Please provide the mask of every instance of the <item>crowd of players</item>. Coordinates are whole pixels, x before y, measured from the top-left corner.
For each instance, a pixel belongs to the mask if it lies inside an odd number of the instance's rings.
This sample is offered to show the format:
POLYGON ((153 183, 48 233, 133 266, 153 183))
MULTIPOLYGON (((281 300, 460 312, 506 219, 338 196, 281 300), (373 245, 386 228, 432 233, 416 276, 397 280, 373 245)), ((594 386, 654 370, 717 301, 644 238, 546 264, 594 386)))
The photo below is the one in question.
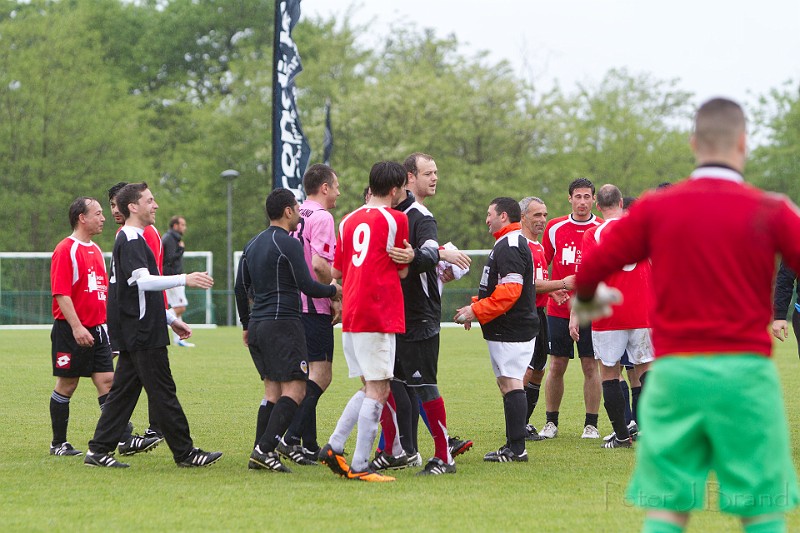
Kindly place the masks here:
MULTIPOLYGON (((569 184, 570 214, 549 221, 542 199, 497 197, 489 203, 485 222, 495 241, 472 302, 456 310, 453 320, 468 329, 479 322, 504 404, 506 444, 483 455, 486 462, 528 461, 526 442, 556 438, 566 368, 576 348, 584 377, 585 418, 581 438, 599 440, 598 421, 601 397, 614 432, 600 444, 605 448, 632 448, 641 424, 646 427, 629 499, 655 510, 648 516, 645 531, 681 531, 696 500, 684 509, 680 496, 686 487, 654 482, 659 468, 681 481, 703 481, 711 468, 732 493, 772 497, 726 509, 743 517, 745 526, 780 523, 781 512, 797 504, 797 487, 781 411, 766 407, 776 428, 769 442, 782 470, 764 468, 764 458, 748 452, 750 477, 743 481, 715 459, 732 457, 721 444, 693 454, 673 440, 666 447, 654 445, 667 431, 686 439, 710 438, 702 429, 686 426, 696 404, 662 415, 652 399, 670 392, 669 370, 682 370, 663 362, 651 380, 647 370, 657 354, 753 354, 752 366, 727 364, 738 372, 755 372, 771 383, 761 336, 729 333, 739 344, 696 339, 709 331, 720 317, 688 314, 692 324, 668 314, 680 286, 688 299, 706 287, 683 276, 713 281, 701 271, 685 272, 694 248, 678 259, 661 250, 678 249, 677 241, 696 244, 681 223, 667 222, 673 210, 709 200, 709 186, 729 194, 731 202, 759 209, 756 229, 733 225, 732 235, 749 235, 781 223, 796 244, 772 241, 753 257, 784 255, 774 309, 773 334, 782 340, 788 331, 785 314, 800 257, 800 219, 791 204, 740 185, 744 159, 744 118, 738 104, 717 98, 698 111, 692 143, 699 165, 688 181, 645 197, 628 217, 621 191, 610 183, 599 188, 583 177, 569 184), (529 422, 538 402, 546 365, 546 422, 540 432, 529 422), (645 414, 639 424, 641 388, 649 381, 645 414), (786 489, 784 505, 773 496, 777 486, 786 489), (660 495, 657 506, 637 497, 660 495), (622 366, 629 368, 630 389, 622 378, 622 366), (688 466, 675 465, 689 457, 698 461, 688 466), (602 218, 591 213, 595 202, 602 218)), ((416 429, 421 416, 433 439, 435 452, 418 475, 455 474, 455 458, 474 444, 449 434, 444 400, 437 385, 442 285, 463 275, 471 266, 470 258, 450 244, 440 245, 435 220, 424 202, 435 194, 439 177, 433 156, 414 152, 401 164, 384 160, 372 166, 364 205, 344 217, 336 229, 331 212, 339 195, 338 175, 327 165, 312 165, 303 177, 307 198, 300 206, 291 191, 277 188, 265 200, 270 226, 246 244, 234 285, 244 340, 266 389, 257 412, 255 441, 248 468, 289 473, 282 457, 302 466, 322 463, 346 479, 379 482, 395 481, 385 471, 422 465, 416 429), (331 382, 335 324, 341 321, 343 351, 351 377, 359 377, 364 385, 347 402, 331 436, 320 447, 316 426, 316 405, 331 382), (345 459, 344 446, 356 424, 358 429, 351 461, 345 459), (382 428, 381 442, 373 458, 376 437, 382 428)), ((163 290, 177 286, 210 287, 214 281, 205 273, 161 275, 157 246, 150 242, 157 205, 146 184, 131 184, 109 193, 113 212, 121 217, 108 280, 100 251, 90 240, 103 228, 102 208, 95 199, 79 197, 69 209, 74 234, 60 243, 53 255, 53 367, 57 383, 51 399, 52 455, 80 455, 66 440, 69 400, 81 376, 93 377, 102 412, 84 461, 89 466, 127 467, 112 456, 150 451, 165 438, 179 466, 207 466, 222 455, 194 448, 169 369, 167 324, 184 340, 192 330, 165 307, 163 290), (149 397, 152 433, 133 436, 128 422, 143 386, 149 397), (119 353, 114 373, 111 352, 119 353)), ((771 284, 773 271, 754 260, 739 269, 771 284)), ((747 262, 724 254, 733 242, 719 242, 713 261, 747 262)), ((722 287, 735 292, 738 270, 728 268, 722 287)), ((702 357, 669 357, 664 360, 700 361, 702 357)), ((698 374, 705 379, 720 357, 698 374)), ((752 362, 743 356, 726 361, 752 362)))

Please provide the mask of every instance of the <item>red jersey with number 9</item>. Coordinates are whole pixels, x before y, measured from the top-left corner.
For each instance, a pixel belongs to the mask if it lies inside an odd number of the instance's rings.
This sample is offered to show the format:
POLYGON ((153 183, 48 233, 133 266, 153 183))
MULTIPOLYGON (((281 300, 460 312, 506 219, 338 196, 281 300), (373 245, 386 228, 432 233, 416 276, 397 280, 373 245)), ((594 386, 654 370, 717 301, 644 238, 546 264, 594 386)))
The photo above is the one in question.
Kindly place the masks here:
POLYGON ((363 206, 346 216, 339 224, 333 267, 342 272, 343 282, 342 326, 345 332, 401 333, 405 331, 405 319, 403 295, 398 272, 407 266, 395 263, 388 255, 388 250, 394 247, 404 247, 403 241, 408 239, 408 219, 404 213, 385 207, 363 206))

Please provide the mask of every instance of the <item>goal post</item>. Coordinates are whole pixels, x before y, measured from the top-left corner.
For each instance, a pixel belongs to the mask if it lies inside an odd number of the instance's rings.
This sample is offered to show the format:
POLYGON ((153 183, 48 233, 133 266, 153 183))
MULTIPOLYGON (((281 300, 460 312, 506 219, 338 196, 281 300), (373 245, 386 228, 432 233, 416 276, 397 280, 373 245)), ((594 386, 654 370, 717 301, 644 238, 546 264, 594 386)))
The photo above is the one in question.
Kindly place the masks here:
MULTIPOLYGON (((50 328, 52 324, 52 299, 50 281, 51 252, 0 252, 0 329, 29 329, 50 328)), ((187 288, 187 297, 190 303, 184 316, 185 320, 195 328, 215 327, 212 296, 212 290, 207 290, 187 288)), ((187 272, 198 271, 213 272, 213 253, 209 251, 187 251, 184 255, 184 267, 187 272)), ((108 270, 111 254, 104 253, 108 270)))

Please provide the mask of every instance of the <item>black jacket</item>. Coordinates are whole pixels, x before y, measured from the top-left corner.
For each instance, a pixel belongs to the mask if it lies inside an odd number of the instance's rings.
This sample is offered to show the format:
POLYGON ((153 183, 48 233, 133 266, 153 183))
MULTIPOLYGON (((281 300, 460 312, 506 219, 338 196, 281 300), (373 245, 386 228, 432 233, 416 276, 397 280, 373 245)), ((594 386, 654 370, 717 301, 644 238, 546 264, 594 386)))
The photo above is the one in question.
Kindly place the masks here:
POLYGON ((430 211, 424 206, 416 201, 412 193, 407 191, 407 198, 394 208, 405 213, 409 223, 409 243, 414 248, 415 256, 409 267, 408 277, 401 280, 405 309, 406 333, 401 335, 405 340, 414 341, 427 339, 439 333, 441 317, 441 298, 438 285, 437 265, 439 261, 439 248, 436 222, 430 211))
POLYGON ((777 274, 775 286, 773 311, 774 309, 774 320, 786 320, 789 308, 792 298, 792 290, 794 287, 798 297, 798 302, 800 302, 800 284, 795 285, 797 275, 782 262, 777 274))
POLYGON ((175 275, 183 273, 183 267, 182 262, 184 251, 184 247, 178 245, 182 239, 182 235, 178 232, 170 228, 162 237, 163 259, 163 275, 175 275))

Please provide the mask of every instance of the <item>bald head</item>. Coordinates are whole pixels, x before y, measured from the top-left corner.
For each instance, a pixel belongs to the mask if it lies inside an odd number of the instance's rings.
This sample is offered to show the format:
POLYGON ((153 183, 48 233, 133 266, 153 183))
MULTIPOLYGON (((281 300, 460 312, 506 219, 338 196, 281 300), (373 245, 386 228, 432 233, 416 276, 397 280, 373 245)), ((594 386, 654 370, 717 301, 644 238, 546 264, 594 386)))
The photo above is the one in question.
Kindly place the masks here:
POLYGON ((622 194, 619 188, 612 184, 604 184, 598 191, 596 195, 596 203, 598 210, 600 210, 604 218, 618 218, 622 213, 622 203, 623 199, 622 194))
POLYGON ((744 152, 745 118, 743 110, 736 102, 722 98, 716 98, 706 102, 698 109, 695 119, 695 126, 692 143, 698 159, 705 157, 730 157, 740 151, 744 152))

